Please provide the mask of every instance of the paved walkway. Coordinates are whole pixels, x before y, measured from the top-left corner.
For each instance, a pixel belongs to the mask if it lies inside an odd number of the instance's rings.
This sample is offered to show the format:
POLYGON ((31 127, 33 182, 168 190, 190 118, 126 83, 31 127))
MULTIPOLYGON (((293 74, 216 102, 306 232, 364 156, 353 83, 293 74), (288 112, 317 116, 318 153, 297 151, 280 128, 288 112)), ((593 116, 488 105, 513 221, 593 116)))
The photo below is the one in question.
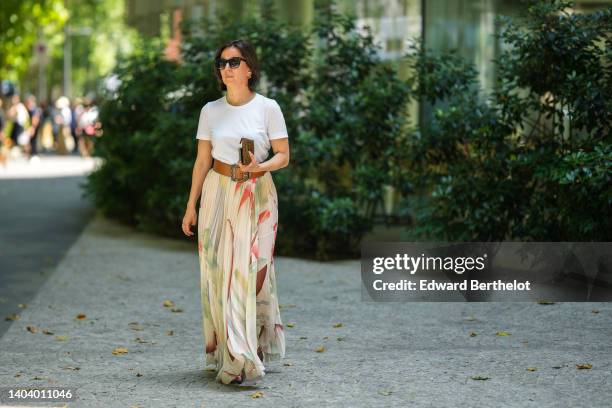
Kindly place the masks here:
POLYGON ((96 163, 96 159, 84 158, 73 155, 42 154, 36 159, 30 161, 23 157, 10 158, 6 163, 0 165, 0 314, 0 337, 9 327, 12 322, 4 317, 21 311, 17 304, 26 303, 39 292, 40 287, 55 270, 67 251, 79 237, 83 229, 89 222, 94 211, 94 207, 90 200, 83 199, 81 186, 86 180, 86 175, 96 163))
POLYGON ((175 241, 139 233, 96 215, 39 291, 0 340, 0 386, 73 387, 79 398, 68 407, 429 407, 609 407, 612 396, 612 306, 608 303, 560 303, 548 305, 525 303, 369 303, 361 302, 359 260, 323 263, 279 257, 275 258, 282 318, 286 328, 287 355, 282 364, 253 387, 227 386, 214 382, 214 372, 204 372, 198 265, 194 239, 175 241), (592 369, 577 369, 576 364, 592 364, 592 369), (164 306, 165 300, 172 300, 176 311, 164 306), (126 348, 128 353, 112 354, 116 348, 126 348), (496 336, 497 331, 508 331, 509 336, 496 336))

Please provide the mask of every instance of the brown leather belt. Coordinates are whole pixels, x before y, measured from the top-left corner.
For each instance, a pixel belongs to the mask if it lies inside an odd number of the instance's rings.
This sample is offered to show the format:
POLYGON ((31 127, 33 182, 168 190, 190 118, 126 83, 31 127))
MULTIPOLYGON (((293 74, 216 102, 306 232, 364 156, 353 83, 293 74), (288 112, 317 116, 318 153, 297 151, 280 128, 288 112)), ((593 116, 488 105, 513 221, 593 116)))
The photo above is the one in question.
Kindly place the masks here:
POLYGON ((243 182, 249 180, 250 178, 254 178, 262 176, 266 173, 266 171, 250 172, 242 172, 237 164, 230 164, 220 161, 216 159, 213 159, 213 170, 223 175, 231 177, 232 181, 243 182))

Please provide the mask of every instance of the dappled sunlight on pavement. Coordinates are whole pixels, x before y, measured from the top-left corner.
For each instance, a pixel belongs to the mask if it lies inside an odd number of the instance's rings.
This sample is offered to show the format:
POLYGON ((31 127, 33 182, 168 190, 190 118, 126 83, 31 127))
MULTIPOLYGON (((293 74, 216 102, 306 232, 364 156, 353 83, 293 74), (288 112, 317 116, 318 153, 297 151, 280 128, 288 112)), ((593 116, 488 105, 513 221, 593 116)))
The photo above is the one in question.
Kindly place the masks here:
POLYGON ((83 157, 76 155, 64 155, 42 154, 30 159, 24 156, 12 157, 0 164, 0 179, 44 178, 51 177, 73 176, 84 175, 89 173, 100 166, 102 159, 95 157, 83 157))

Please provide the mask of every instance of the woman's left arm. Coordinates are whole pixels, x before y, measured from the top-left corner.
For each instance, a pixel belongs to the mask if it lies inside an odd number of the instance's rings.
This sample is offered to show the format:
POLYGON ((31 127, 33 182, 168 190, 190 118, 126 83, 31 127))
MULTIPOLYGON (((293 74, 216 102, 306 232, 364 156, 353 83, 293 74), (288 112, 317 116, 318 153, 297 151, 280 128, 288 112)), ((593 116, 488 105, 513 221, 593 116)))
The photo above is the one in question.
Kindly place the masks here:
POLYGON ((264 162, 260 163, 257 162, 253 154, 250 151, 251 161, 248 165, 243 165, 239 162, 238 164, 241 172, 274 171, 287 166, 289 164, 290 154, 288 139, 286 136, 285 138, 273 139, 270 140, 274 154, 271 158, 264 162))

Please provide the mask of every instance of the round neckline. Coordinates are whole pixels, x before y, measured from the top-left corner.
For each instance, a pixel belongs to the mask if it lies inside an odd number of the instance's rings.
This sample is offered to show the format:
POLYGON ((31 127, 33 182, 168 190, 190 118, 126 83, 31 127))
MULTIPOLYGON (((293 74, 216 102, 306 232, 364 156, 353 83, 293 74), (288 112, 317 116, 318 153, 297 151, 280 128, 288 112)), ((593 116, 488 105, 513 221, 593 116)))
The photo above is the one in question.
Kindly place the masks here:
POLYGON ((255 95, 247 102, 241 105, 234 105, 230 103, 229 102, 227 99, 227 92, 223 98, 226 104, 227 105, 233 108, 242 108, 247 106, 253 102, 257 98, 259 94, 256 92, 255 91, 255 95))

